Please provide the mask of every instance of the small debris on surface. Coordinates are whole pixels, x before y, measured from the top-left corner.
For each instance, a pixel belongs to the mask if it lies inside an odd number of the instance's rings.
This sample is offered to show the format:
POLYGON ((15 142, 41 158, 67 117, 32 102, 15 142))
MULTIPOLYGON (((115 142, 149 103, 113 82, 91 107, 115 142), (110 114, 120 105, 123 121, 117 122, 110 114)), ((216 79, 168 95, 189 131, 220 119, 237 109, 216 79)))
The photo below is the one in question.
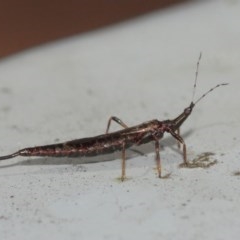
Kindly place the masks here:
POLYGON ((217 162, 217 160, 216 159, 212 159, 211 156, 215 155, 214 153, 210 152, 206 152, 199 154, 198 156, 191 161, 188 162, 188 164, 183 163, 179 165, 179 167, 183 168, 208 168, 216 164, 217 162))

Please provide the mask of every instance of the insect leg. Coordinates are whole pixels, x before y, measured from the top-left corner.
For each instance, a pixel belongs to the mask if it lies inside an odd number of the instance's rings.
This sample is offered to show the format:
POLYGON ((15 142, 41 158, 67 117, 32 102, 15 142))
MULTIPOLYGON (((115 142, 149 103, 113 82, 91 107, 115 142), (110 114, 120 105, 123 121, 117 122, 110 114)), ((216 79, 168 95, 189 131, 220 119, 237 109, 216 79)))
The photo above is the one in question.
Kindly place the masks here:
POLYGON ((125 140, 122 144, 122 172, 121 179, 123 182, 126 177, 125 168, 126 170, 126 161, 125 146, 125 140))
POLYGON ((186 145, 182 137, 176 133, 174 132, 170 129, 169 130, 170 134, 180 143, 183 144, 183 156, 184 164, 187 165, 188 165, 187 156, 186 145))
POLYGON ((161 166, 160 151, 160 145, 158 140, 155 140, 155 146, 156 160, 158 175, 160 179, 161 177, 161 166))
POLYGON ((108 122, 107 129, 106 130, 106 134, 108 134, 111 122, 112 121, 114 121, 120 125, 124 128, 128 128, 128 127, 122 120, 117 117, 113 116, 111 116, 108 122))
MULTIPOLYGON (((180 128, 179 128, 176 130, 176 134, 179 135, 180 135, 180 128)), ((177 145, 180 150, 180 143, 181 142, 177 141, 177 145)))

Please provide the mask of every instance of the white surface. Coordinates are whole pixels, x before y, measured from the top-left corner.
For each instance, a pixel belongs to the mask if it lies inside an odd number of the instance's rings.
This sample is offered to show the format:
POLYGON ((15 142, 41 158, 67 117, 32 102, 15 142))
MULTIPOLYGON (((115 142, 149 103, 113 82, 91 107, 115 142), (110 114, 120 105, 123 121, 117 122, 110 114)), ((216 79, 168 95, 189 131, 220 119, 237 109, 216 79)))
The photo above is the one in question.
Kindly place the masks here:
MULTIPOLYGON (((204 99, 195 109, 183 126, 182 133, 188 148, 188 158, 192 159, 202 152, 210 151, 216 154, 213 158, 219 160, 217 164, 208 169, 181 169, 177 167, 182 161, 182 157, 171 137, 166 135, 161 143, 164 147, 161 151, 161 155, 164 173, 172 172, 171 179, 161 180, 156 177, 153 145, 137 149, 144 152, 147 148, 146 155, 142 156, 128 151, 127 175, 130 179, 122 183, 115 179, 120 176, 120 153, 88 159, 17 158, 0 163, 0 239, 59 239, 191 239, 238 239, 240 232, 240 177, 232 174, 240 169, 239 151, 240 113, 239 109, 240 69, 240 1, 198 1, 161 11, 106 29, 34 49, 0 62, 0 154, 5 155, 25 147, 53 143, 58 139, 62 141, 104 133, 108 118, 112 115, 118 116, 130 126, 156 118, 162 120, 175 117, 190 103, 197 59, 200 51, 204 51, 200 66, 196 98, 217 83, 230 82, 229 86, 217 90, 204 99), (81 161, 110 160, 114 160, 81 165, 81 161)), ((111 130, 120 129, 114 123, 111 130)))

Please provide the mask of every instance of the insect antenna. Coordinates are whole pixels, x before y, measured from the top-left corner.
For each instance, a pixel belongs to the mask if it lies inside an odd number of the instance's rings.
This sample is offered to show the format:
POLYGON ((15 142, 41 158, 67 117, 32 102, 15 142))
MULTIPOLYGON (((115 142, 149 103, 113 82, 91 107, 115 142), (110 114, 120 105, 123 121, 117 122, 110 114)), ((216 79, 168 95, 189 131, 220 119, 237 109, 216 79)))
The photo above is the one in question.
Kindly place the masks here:
POLYGON ((221 86, 224 86, 229 84, 227 83, 217 84, 216 86, 210 89, 206 92, 199 98, 194 102, 194 100, 196 89, 198 74, 199 70, 199 66, 202 55, 202 52, 200 52, 200 53, 197 64, 196 69, 195 75, 195 79, 193 88, 193 92, 191 104, 192 102, 194 106, 207 95, 215 89, 221 86))
POLYGON ((202 56, 202 52, 200 52, 200 53, 197 64, 196 69, 195 75, 195 79, 193 89, 192 101, 190 102, 193 102, 195 95, 197 82, 199 67, 200 61, 202 56))
POLYGON ((198 99, 194 102, 194 106, 195 105, 201 100, 208 94, 214 90, 215 89, 221 86, 224 86, 230 84, 228 83, 221 83, 223 84, 218 84, 214 87, 210 89, 205 93, 198 99))

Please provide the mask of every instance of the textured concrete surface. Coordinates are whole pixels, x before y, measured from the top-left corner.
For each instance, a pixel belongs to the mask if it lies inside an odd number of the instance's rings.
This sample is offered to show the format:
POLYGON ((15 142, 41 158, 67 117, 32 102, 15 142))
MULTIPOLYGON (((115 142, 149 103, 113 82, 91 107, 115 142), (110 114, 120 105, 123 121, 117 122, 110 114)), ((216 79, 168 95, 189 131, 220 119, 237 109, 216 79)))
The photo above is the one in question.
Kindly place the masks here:
MULTIPOLYGON (((174 140, 167 134, 161 142, 161 155, 164 174, 172 173, 169 179, 158 179, 156 175, 153 144, 134 149, 141 152, 128 151, 127 172, 128 180, 122 183, 117 179, 120 175, 120 153, 92 158, 75 159, 33 158, 17 158, 0 162, 0 239, 10 240, 15 239, 135 239, 190 239, 238 239, 240 232, 240 206, 239 202, 240 188, 239 136, 240 128, 239 94, 240 58, 239 1, 196 1, 191 4, 162 11, 100 31, 37 48, 0 62, 0 154, 6 155, 24 147, 47 144, 101 134, 105 131, 108 118, 112 115, 118 116, 130 126, 156 118, 162 120, 176 117, 191 101, 197 59, 200 51, 203 51, 195 99, 217 83, 227 82, 231 84, 216 90, 199 103, 183 126, 181 131, 188 148, 188 156, 190 160, 198 158, 199 154, 210 152, 215 154, 205 157, 206 163, 217 160, 216 164, 208 168, 178 168, 183 159, 174 140)), ((120 128, 113 123, 112 131, 120 128)))

